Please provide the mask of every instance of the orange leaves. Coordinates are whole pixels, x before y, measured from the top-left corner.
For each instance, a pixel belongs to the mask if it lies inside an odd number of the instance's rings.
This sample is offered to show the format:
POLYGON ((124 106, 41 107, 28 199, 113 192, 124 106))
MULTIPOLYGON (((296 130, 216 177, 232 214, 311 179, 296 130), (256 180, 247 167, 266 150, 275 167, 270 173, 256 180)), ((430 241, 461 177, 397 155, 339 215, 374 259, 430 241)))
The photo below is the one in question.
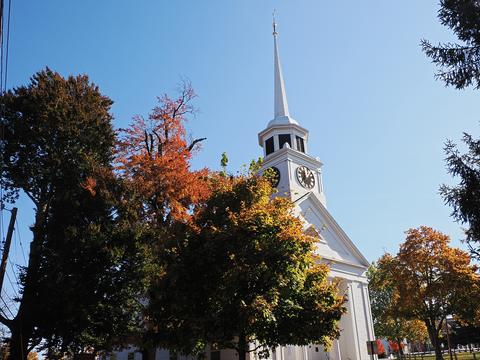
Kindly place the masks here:
POLYGON ((435 330, 448 315, 457 315, 462 318, 472 318, 478 308, 478 298, 480 294, 480 276, 477 271, 477 267, 471 263, 469 254, 464 251, 449 246, 450 240, 448 236, 429 227, 423 226, 408 230, 406 240, 401 246, 397 256, 385 255, 379 260, 378 265, 384 271, 385 279, 393 289, 392 299, 395 299, 395 306, 404 317, 410 319, 420 319, 425 321, 427 326, 431 326, 435 330))
POLYGON ((137 115, 128 129, 121 129, 119 136, 116 161, 118 173, 126 180, 128 185, 141 203, 147 217, 166 224, 171 220, 188 221, 191 215, 191 208, 208 197, 209 189, 206 180, 209 170, 191 171, 190 166, 190 161, 195 144, 187 144, 185 125, 187 115, 195 111, 189 102, 196 96, 190 85, 184 84, 179 97, 174 100, 165 95, 159 99, 159 105, 155 107, 147 119, 137 115))
POLYGON ((96 194, 96 190, 97 182, 94 178, 90 177, 87 177, 87 178, 84 182, 80 184, 82 188, 83 188, 89 192, 92 196, 95 196, 96 194))

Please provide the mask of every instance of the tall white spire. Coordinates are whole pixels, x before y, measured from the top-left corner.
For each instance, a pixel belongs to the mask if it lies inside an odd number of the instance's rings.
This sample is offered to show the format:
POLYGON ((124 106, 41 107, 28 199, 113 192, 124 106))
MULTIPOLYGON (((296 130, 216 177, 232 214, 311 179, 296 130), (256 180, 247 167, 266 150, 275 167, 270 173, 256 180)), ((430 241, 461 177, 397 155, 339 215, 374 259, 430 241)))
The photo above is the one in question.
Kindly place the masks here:
POLYGON ((273 15, 273 26, 274 48, 274 119, 268 125, 279 124, 298 124, 295 120, 290 117, 287 100, 285 85, 283 77, 279 54, 277 40, 277 25, 275 21, 275 12, 273 15))
POLYGON ((273 26, 274 48, 274 112, 275 118, 285 116, 289 116, 288 104, 286 94, 285 85, 282 72, 280 60, 278 49, 277 39, 277 35, 275 17, 273 17, 273 26))

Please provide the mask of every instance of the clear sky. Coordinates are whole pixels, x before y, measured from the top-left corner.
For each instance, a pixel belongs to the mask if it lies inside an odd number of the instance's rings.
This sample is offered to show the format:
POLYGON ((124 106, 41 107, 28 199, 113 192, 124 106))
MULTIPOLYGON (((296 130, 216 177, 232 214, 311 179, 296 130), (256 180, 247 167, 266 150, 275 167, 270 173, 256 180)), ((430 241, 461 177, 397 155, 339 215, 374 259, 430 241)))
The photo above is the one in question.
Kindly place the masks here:
MULTIPOLYGON (((454 40, 450 30, 442 27, 436 17, 438 5, 436 0, 369 1, 189 0, 123 0, 41 1, 13 0, 8 87, 26 83, 33 73, 47 66, 64 75, 86 73, 115 103, 113 109, 116 127, 126 126, 134 114, 146 115, 155 104, 157 96, 165 92, 173 93, 181 77, 189 78, 199 96, 195 104, 201 110, 189 125, 194 136, 208 138, 201 153, 194 160, 194 167, 219 168, 220 153, 226 151, 230 159, 229 169, 234 171, 262 153, 257 141, 257 134, 273 116, 273 69, 272 10, 276 8, 281 56, 291 115, 310 132, 309 151, 324 162, 324 184, 329 210, 367 258, 372 262, 385 251, 395 252, 407 228, 428 225, 451 235, 456 245, 460 245, 461 229, 449 216, 451 210, 445 206, 438 192, 439 184, 453 182, 445 170, 443 146, 446 139, 460 140, 463 130, 479 136, 479 92, 454 90, 433 79, 435 69, 418 46, 423 37, 435 42, 454 40)), ((30 236, 26 226, 33 222, 30 204, 20 203, 20 220, 24 244, 30 236)))

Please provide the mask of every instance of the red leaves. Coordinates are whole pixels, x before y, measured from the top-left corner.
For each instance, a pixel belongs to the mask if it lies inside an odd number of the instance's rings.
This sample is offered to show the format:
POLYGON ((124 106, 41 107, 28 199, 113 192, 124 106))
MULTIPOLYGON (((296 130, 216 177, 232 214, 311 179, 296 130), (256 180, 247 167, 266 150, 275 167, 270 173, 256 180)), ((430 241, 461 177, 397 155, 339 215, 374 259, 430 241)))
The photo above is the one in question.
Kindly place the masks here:
POLYGON ((90 192, 91 195, 94 196, 96 195, 96 191, 97 181, 93 178, 88 176, 84 182, 80 184, 82 188, 83 188, 89 192, 90 192))
POLYGON ((134 118, 130 128, 121 130, 117 148, 117 169, 120 175, 126 179, 132 193, 137 194, 145 209, 149 218, 164 222, 170 220, 188 221, 191 215, 190 209, 208 196, 209 192, 205 179, 208 174, 208 170, 192 171, 189 166, 194 146, 187 145, 185 125, 187 114, 193 113, 194 109, 189 102, 196 96, 190 84, 184 84, 179 97, 174 100, 165 95, 159 98, 159 105, 154 108, 146 121, 141 115, 134 118))

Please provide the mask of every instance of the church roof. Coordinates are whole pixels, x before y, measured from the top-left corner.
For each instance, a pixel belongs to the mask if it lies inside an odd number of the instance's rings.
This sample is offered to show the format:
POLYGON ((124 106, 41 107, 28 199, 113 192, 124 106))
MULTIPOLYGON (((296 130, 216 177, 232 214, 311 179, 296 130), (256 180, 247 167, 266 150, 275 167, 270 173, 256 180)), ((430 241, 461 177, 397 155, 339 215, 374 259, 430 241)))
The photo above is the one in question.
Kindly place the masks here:
POLYGON ((354 266, 358 266, 362 267, 366 270, 370 265, 368 261, 335 220, 318 198, 313 192, 309 192, 294 201, 302 211, 301 216, 308 223, 307 230, 311 225, 315 225, 318 229, 325 228, 324 244, 323 248, 320 252, 320 256, 331 260, 335 262, 340 262, 354 266))

